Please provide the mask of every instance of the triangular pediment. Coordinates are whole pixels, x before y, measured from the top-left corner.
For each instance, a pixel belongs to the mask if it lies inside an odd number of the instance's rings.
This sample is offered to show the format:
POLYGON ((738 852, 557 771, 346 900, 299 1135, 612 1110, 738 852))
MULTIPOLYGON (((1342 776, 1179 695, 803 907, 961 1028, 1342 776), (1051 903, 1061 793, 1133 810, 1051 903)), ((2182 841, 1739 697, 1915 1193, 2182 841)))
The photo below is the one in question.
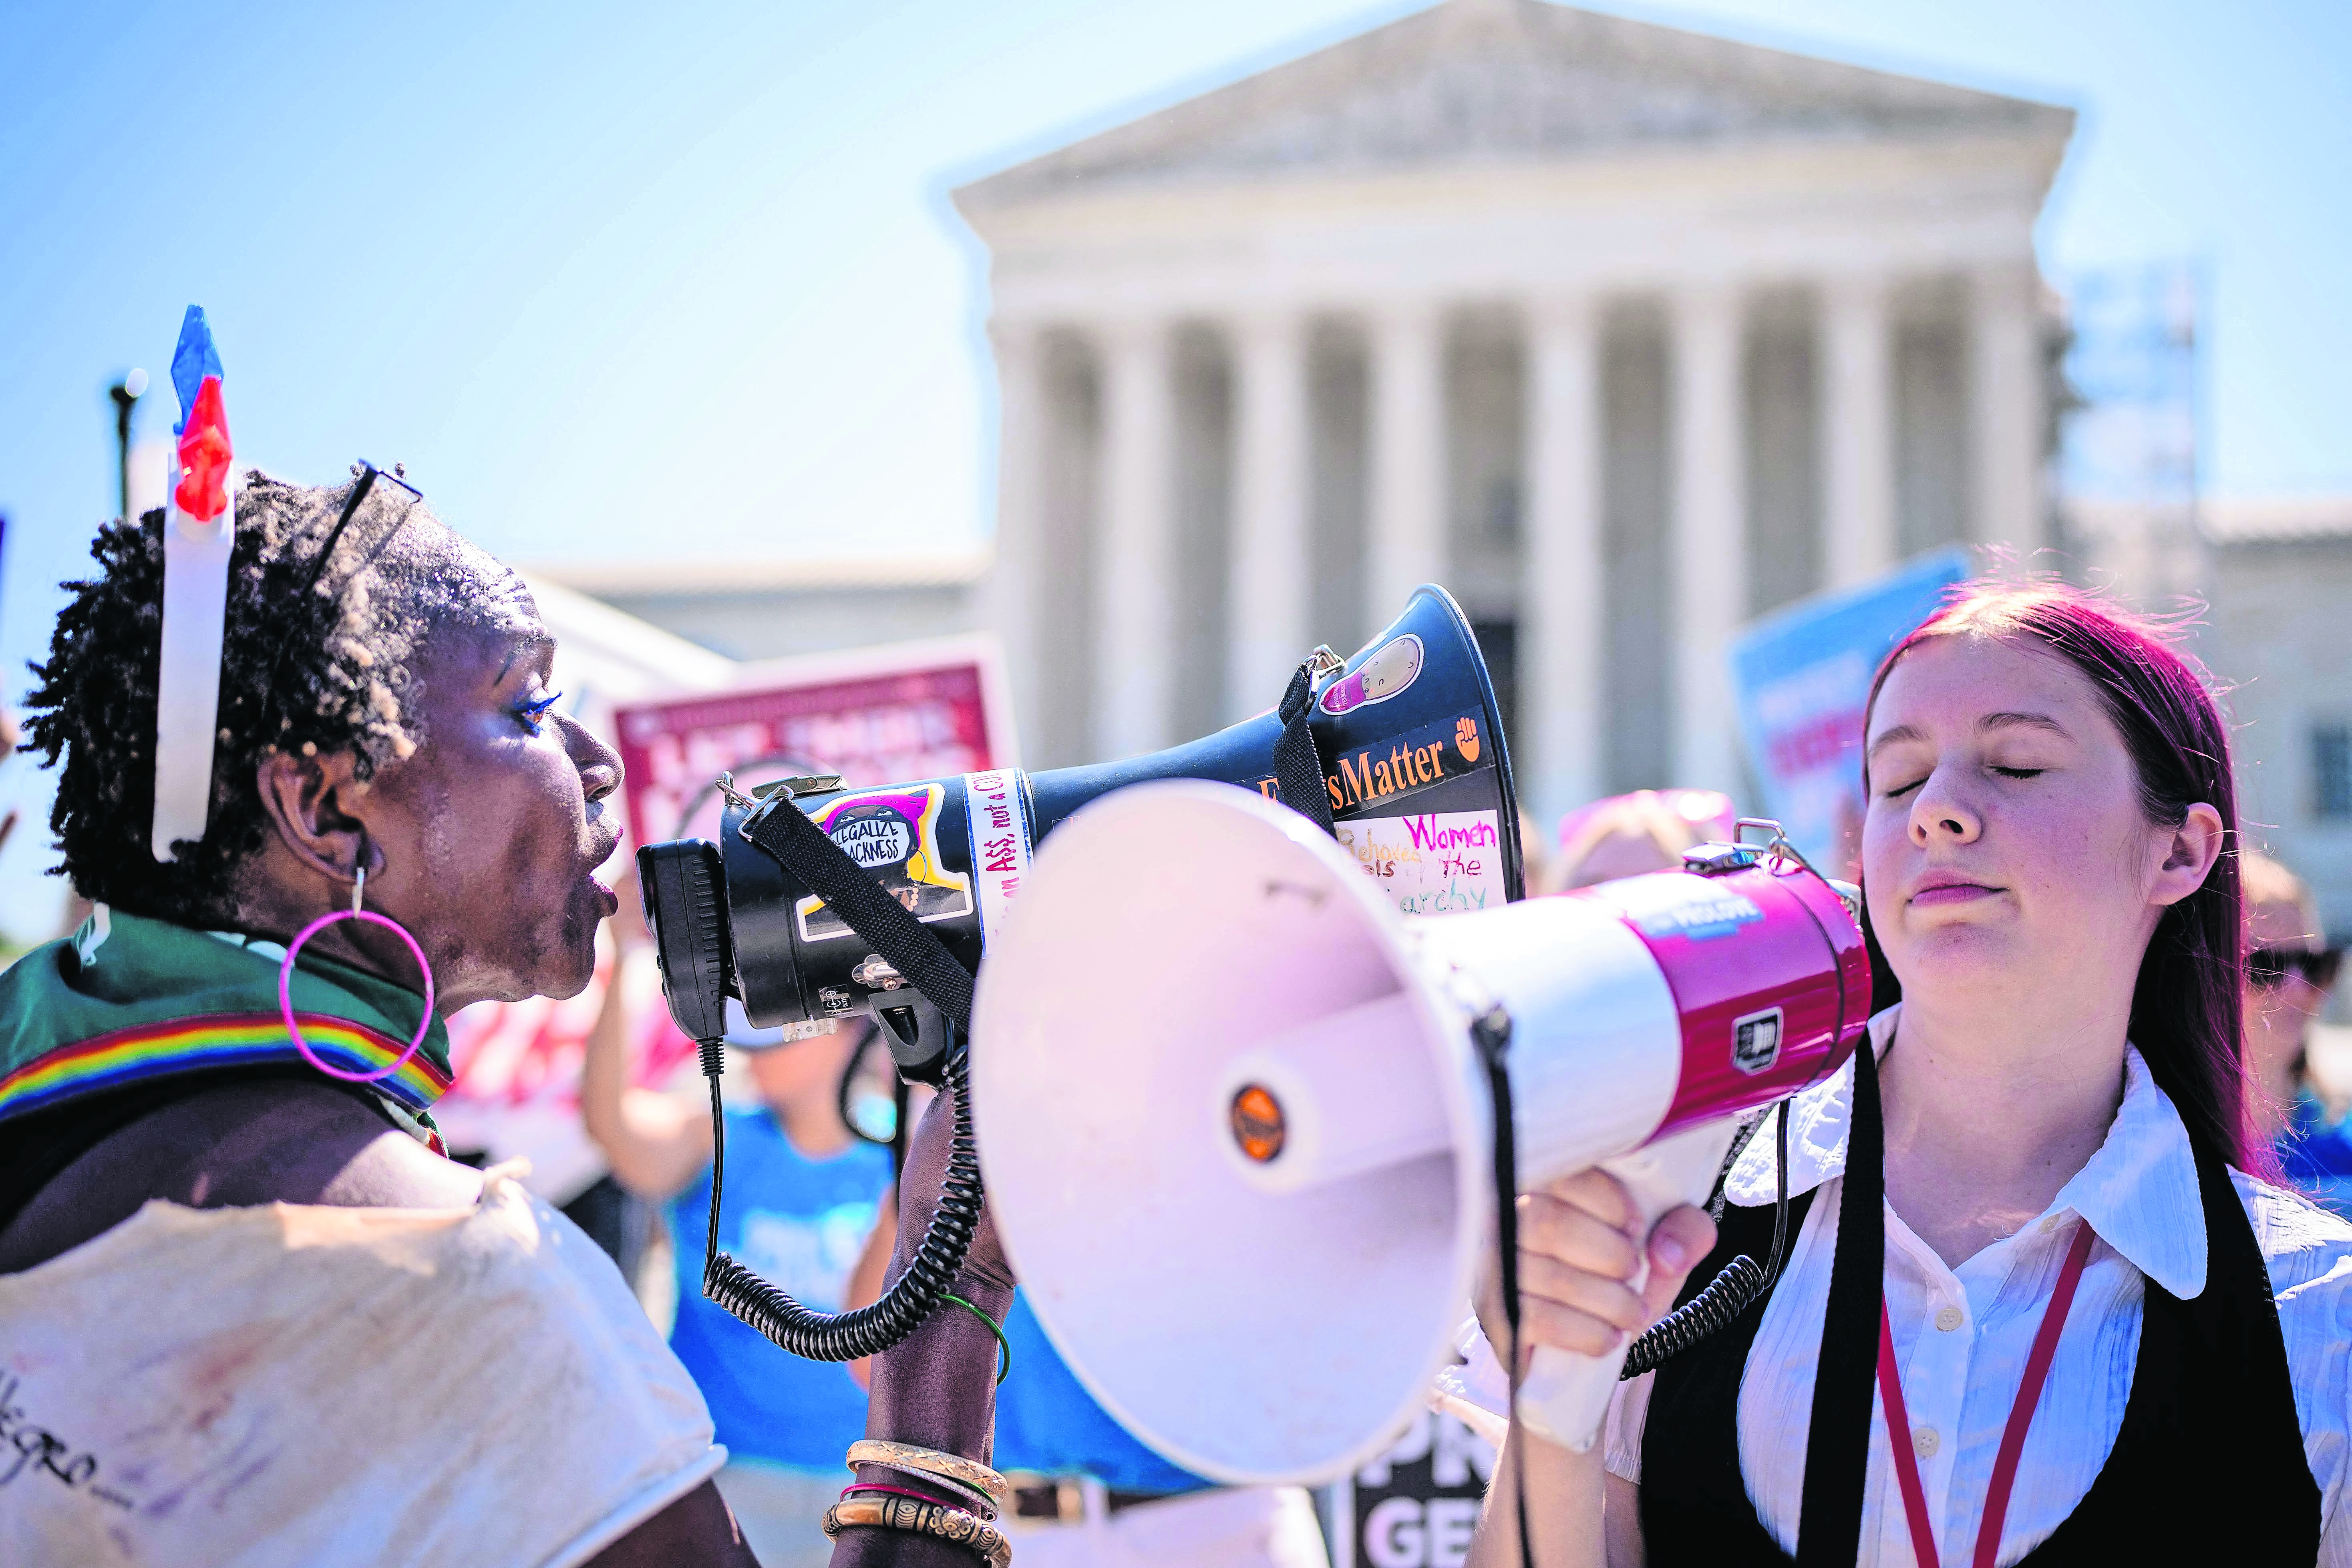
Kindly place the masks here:
POLYGON ((1454 0, 1005 170, 959 190, 959 201, 986 206, 1120 185, 1570 156, 1650 144, 1934 139, 1972 135, 2047 136, 2062 143, 2073 128, 2073 110, 1532 0, 1454 0))

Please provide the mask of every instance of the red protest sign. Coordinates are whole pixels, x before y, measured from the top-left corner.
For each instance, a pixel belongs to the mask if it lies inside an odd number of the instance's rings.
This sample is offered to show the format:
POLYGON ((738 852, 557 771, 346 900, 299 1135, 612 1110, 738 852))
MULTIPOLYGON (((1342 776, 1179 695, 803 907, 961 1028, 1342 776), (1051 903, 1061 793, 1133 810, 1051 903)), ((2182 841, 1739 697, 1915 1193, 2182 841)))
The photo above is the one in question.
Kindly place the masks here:
POLYGON ((1000 657, 992 638, 974 636, 747 665, 728 691, 618 708, 615 718, 635 840, 640 844, 683 837, 716 837, 720 808, 714 780, 730 771, 745 784, 793 774, 839 773, 850 785, 872 785, 961 773, 1011 763, 1015 752, 1000 657))

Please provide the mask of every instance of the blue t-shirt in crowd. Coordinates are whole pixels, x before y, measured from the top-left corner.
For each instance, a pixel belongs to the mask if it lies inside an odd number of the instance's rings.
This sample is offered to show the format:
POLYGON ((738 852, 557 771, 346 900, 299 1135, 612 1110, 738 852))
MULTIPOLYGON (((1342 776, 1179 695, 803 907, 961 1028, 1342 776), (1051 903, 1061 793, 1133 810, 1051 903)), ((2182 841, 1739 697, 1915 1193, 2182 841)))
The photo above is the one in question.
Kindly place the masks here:
MULTIPOLYGON (((716 1437, 733 1456, 828 1473, 841 1468, 846 1447, 863 1435, 867 1398, 841 1364, 806 1361, 785 1352, 701 1294, 710 1187, 709 1170, 667 1206, 676 1253, 678 1306, 670 1344, 703 1393, 716 1426, 716 1437)), ((727 1111, 725 1185, 719 1247, 806 1305, 826 1311, 842 1309, 849 1276, 873 1228, 892 1176, 888 1149, 861 1142, 831 1159, 811 1160, 797 1152, 764 1107, 727 1111)))
POLYGON ((2352 1218, 2352 1123, 2346 1119, 2329 1120, 2325 1107, 2316 1097, 2303 1091, 2291 1111, 2288 1127, 2274 1142, 2274 1150, 2289 1183, 2334 1212, 2352 1218))
POLYGON ((997 1469, 1041 1472, 1051 1476, 1087 1475, 1112 1489, 1165 1494, 1198 1490, 1215 1484, 1172 1465, 1126 1431, 1088 1394, 1055 1351, 1023 1294, 1019 1292, 1003 1327, 1013 1355, 1010 1373, 998 1393, 992 1463, 997 1469))

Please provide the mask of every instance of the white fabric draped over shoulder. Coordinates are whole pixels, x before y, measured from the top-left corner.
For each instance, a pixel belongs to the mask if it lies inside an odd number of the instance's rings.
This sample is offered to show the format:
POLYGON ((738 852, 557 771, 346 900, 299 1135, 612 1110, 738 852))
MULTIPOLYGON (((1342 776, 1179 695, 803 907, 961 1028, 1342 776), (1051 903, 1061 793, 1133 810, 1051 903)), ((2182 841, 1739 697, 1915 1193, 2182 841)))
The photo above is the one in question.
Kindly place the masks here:
MULTIPOLYGON (((1887 1303, 1926 1498, 1943 1562, 1969 1561, 2000 1436, 2077 1218, 2092 1224, 2095 1242, 2024 1447, 1998 1558, 2012 1563, 2049 1536, 2087 1493, 2119 1433, 2135 1372, 2147 1279, 2186 1299, 2203 1290, 2208 1252, 2193 1155, 2184 1123, 2136 1049, 2126 1049, 2125 1096, 2103 1146, 2033 1222, 1951 1269, 1887 1207, 1885 1279, 1887 1303)), ((1790 1193, 1819 1189, 1757 1331, 1738 1398, 1738 1426, 1742 1475, 1760 1518, 1786 1552, 1795 1550, 1813 1385, 1834 1249, 1853 1093, 1852 1063, 1791 1102, 1790 1193)), ((2352 1460, 2352 1226, 2296 1195, 2233 1170, 2232 1182, 2269 1266, 2307 1460, 2323 1496, 2322 1565, 2352 1568, 2352 1521, 2341 1505, 2352 1460)), ((1874 1415, 1859 1564, 1909 1567, 1914 1556, 1882 1411, 1874 1415)), ((1605 1428, 1610 1471, 1638 1483, 1651 1375, 1621 1384, 1605 1428)), ((1726 1186, 1727 1202, 1748 1208, 1774 1201, 1774 1141, 1769 1122, 1736 1162, 1726 1186)), ((1440 1390, 1446 1398, 1501 1410, 1499 1372, 1482 1341, 1440 1390)), ((1870 1037, 1881 1055, 1893 1041, 1899 1006, 1874 1018, 1870 1037)))
POLYGON ((0 1563, 283 1568, 324 1563, 560 1568, 583 1562, 700 1484, 724 1462, 703 1399, 604 1256, 574 1225, 496 1171, 472 1210, 432 1211, 276 1205, 198 1211, 158 1201, 90 1242, 0 1283, 0 1563))

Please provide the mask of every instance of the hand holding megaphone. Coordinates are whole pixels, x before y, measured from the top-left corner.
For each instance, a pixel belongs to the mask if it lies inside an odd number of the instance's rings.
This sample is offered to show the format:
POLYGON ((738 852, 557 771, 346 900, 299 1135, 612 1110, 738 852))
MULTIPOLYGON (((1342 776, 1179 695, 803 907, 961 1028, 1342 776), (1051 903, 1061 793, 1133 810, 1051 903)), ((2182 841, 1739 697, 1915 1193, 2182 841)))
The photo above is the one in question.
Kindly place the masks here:
MULTIPOLYGON (((999 1342, 977 1313, 1000 1323, 1011 1308, 1015 1283, 988 1205, 982 1204, 974 1235, 950 1288, 975 1310, 942 1310, 931 1313, 905 1341, 878 1353, 871 1384, 868 1434, 973 1455, 985 1454, 992 1429, 992 1400, 978 1396, 979 1389, 994 1385, 973 1369, 995 1364, 999 1342)), ((917 1125, 898 1187, 898 1237, 884 1285, 894 1283, 906 1274, 936 1215, 954 1136, 954 1109, 950 1094, 934 1097, 917 1125)), ((892 1478, 878 1473, 860 1475, 867 1481, 888 1482, 892 1478)))
MULTIPOLYGON (((1517 1208, 1523 1404, 1536 1424, 1564 1401, 1581 1401, 1593 1365, 1614 1376, 1633 1338, 1666 1315, 1692 1270, 1715 1247, 1716 1227, 1703 1208, 1666 1194, 1670 1206, 1652 1222, 1656 1197, 1646 1205, 1634 1195, 1645 1186, 1638 1171, 1631 1183, 1598 1165, 1520 1196, 1517 1208)), ((1480 1325, 1499 1356, 1507 1354, 1511 1337, 1500 1291, 1499 1257, 1491 1251, 1481 1277, 1476 1309, 1480 1325)))

